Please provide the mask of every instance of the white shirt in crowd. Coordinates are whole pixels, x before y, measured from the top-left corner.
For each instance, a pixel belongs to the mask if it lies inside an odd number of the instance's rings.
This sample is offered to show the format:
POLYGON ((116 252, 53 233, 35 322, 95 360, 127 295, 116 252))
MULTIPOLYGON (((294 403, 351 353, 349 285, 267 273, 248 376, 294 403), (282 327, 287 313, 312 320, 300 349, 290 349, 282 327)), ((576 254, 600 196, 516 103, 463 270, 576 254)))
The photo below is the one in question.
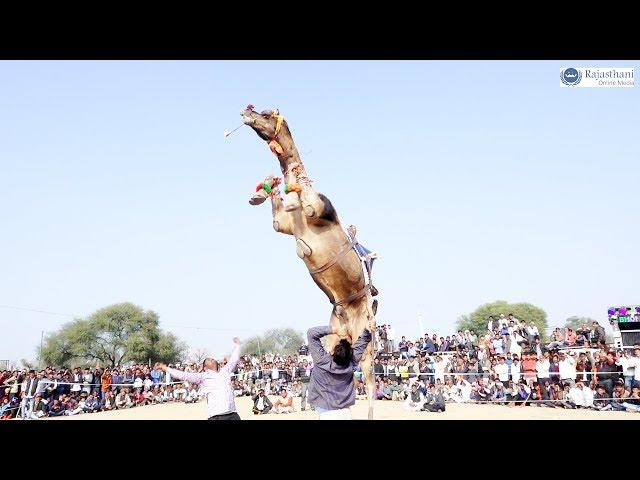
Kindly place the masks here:
POLYGON ((389 327, 387 330, 387 339, 390 340, 395 340, 395 333, 392 327, 389 327))
POLYGON ((570 390, 567 399, 577 406, 588 407, 593 407, 593 392, 588 386, 583 386, 582 389, 574 385, 570 390))
POLYGON ((514 383, 516 383, 520 381, 521 377, 521 366, 519 362, 516 364, 515 360, 511 365, 510 369, 511 373, 511 377, 514 383))
POLYGON ((185 399, 187 394, 187 390, 183 387, 179 387, 181 388, 176 388, 173 393, 174 399, 179 400, 183 400, 185 399))
POLYGON ((561 380, 564 379, 571 379, 575 380, 576 374, 575 364, 575 360, 573 356, 567 355, 564 360, 559 360, 559 372, 561 380))
POLYGON ((536 336, 539 335, 539 331, 537 327, 533 323, 526 328, 527 333, 532 336, 536 336))
POLYGON ((509 381, 509 366, 505 363, 499 363, 494 367, 494 371, 498 377, 499 380, 504 383, 509 381))
POLYGON ((622 357, 616 361, 616 365, 622 366, 623 370, 623 376, 633 376, 635 372, 635 365, 634 358, 622 357))
POLYGON ((548 359, 544 358, 543 360, 538 360, 536 363, 537 378, 549 378, 549 373, 550 363, 548 359))
POLYGON ((272 370, 271 374, 271 378, 274 380, 280 379, 279 378, 279 371, 276 366, 272 370))

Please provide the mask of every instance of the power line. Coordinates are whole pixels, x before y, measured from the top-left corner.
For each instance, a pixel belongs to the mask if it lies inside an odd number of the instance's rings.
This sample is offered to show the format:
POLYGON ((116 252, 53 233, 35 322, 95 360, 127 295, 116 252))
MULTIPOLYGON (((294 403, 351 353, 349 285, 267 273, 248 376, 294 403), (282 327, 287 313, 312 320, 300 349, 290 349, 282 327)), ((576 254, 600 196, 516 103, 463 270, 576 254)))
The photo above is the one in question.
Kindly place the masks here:
POLYGON ((79 316, 73 314, 54 312, 23 307, 22 307, 7 305, 0 305, 0 308, 28 311, 47 314, 54 315, 71 317, 73 318, 79 316))

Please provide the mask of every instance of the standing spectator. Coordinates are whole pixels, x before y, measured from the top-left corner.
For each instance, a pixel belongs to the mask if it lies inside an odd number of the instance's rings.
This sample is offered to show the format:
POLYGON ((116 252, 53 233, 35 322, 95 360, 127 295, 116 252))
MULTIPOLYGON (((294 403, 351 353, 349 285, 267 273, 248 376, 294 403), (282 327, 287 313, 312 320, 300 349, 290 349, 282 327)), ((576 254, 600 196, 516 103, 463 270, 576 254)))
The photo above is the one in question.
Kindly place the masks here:
POLYGON ((104 372, 101 377, 101 397, 103 401, 106 396, 107 392, 111 392, 111 387, 112 379, 111 372, 109 368, 106 368, 104 372))
POLYGON ((408 359, 408 349, 409 347, 407 342, 405 336, 402 336, 400 341, 398 345, 401 359, 408 359))
POLYGON ((114 368, 112 371, 111 382, 113 391, 117 395, 120 390, 121 390, 123 381, 123 377, 120 374, 118 369, 114 368))
POLYGON ((308 389, 310 381, 312 368, 307 359, 304 359, 298 375, 300 379, 301 391, 301 411, 305 411, 308 393, 308 389))
POLYGON ((553 355, 552 359, 549 364, 549 373, 550 379, 552 383, 559 383, 560 379, 559 360, 559 359, 558 355, 553 355))
POLYGON ((154 386, 160 384, 162 380, 162 371, 154 367, 150 372, 150 376, 152 380, 154 386))
POLYGON ((22 392, 21 413, 21 417, 24 419, 30 418, 34 403, 36 391, 38 386, 38 380, 36 377, 35 370, 29 370, 28 376, 25 380, 24 385, 22 392))
POLYGON ((603 387, 608 395, 612 395, 614 382, 619 378, 618 368, 615 362, 614 351, 609 351, 604 359, 601 358, 599 362, 596 366, 597 373, 595 381, 603 387))
POLYGON ((391 326, 392 325, 386 324, 387 330, 387 338, 389 345, 389 350, 391 353, 395 352, 395 332, 391 326))
POLYGON ((565 352, 560 352, 559 371, 561 384, 566 385, 573 386, 575 379, 576 375, 575 360, 575 352, 570 352, 569 356, 565 352))
POLYGON ((92 385, 94 378, 93 374, 90 370, 89 368, 85 368, 82 377, 82 391, 88 394, 90 394, 92 390, 92 385))
POLYGON ((635 367, 635 362, 630 356, 628 352, 621 350, 617 352, 616 359, 616 365, 621 366, 624 379, 625 387, 630 391, 634 383, 635 367))
POLYGON ((498 380, 504 384, 508 383, 509 379, 509 366, 505 362, 505 357, 499 355, 498 360, 498 364, 494 366, 494 371, 498 378, 498 380))
POLYGON ((592 345, 600 346, 600 345, 604 346, 606 343, 606 335, 605 330, 596 320, 592 324, 591 337, 591 341, 592 345))

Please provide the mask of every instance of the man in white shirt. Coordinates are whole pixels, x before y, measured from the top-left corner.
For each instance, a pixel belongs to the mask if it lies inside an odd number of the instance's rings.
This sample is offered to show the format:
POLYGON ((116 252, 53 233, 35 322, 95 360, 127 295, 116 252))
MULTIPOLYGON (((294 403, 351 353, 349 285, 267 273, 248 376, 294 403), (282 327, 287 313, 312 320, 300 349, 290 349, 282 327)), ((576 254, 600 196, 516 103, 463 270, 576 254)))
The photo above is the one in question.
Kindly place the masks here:
POLYGON ((390 352, 394 353, 395 349, 395 332, 391 326, 392 325, 387 325, 387 339, 389 343, 390 348, 390 352))
POLYGON ((560 352, 559 356, 560 358, 559 364, 559 368, 560 380, 563 385, 568 385, 573 386, 575 383, 576 374, 575 363, 575 352, 571 352, 567 356, 564 352, 560 352))
POLYGON ((622 366, 625 385, 625 388, 630 391, 633 386, 634 380, 634 376, 636 368, 634 358, 629 356, 628 352, 622 352, 618 351, 616 361, 616 365, 622 366))
POLYGON ((500 381, 504 384, 509 381, 509 366, 505 363, 505 359, 502 355, 499 358, 499 363, 494 367, 494 371, 500 381))
POLYGON ((573 406, 579 408, 591 408, 593 405, 593 393, 590 388, 584 385, 582 380, 578 379, 573 387, 572 386, 567 397, 567 401, 573 406))
POLYGON ((170 372, 173 377, 198 385, 200 390, 206 395, 209 420, 241 420, 236 410, 234 393, 231 386, 231 377, 239 360, 241 343, 237 337, 233 339, 235 345, 226 365, 221 368, 216 360, 211 358, 205 359, 203 363, 203 372, 197 373, 185 372, 169 368, 163 364, 156 364, 156 368, 170 372))

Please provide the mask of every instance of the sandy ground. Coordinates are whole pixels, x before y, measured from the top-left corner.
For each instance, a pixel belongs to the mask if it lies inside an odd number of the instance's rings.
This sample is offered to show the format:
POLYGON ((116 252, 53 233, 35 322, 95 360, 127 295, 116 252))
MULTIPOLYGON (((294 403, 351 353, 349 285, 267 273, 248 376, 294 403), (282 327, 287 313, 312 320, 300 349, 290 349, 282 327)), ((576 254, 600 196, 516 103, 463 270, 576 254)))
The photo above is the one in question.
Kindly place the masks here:
MULTIPOLYGON (((524 420, 640 420, 640 413, 626 412, 603 412, 588 410, 569 410, 538 407, 509 407, 496 405, 448 404, 445 413, 411 412, 405 411, 401 402, 385 401, 376 401, 374 407, 374 419, 381 420, 503 420, 515 419, 524 420)), ((73 420, 199 420, 207 418, 206 404, 202 401, 196 404, 187 404, 177 403, 148 406, 113 412, 104 412, 93 414, 84 414, 68 417, 58 417, 52 420, 64 419, 73 420)), ((236 398, 237 411, 243 420, 317 420, 317 414, 312 411, 300 411, 300 398, 294 398, 295 413, 280 415, 270 414, 257 416, 251 413, 252 402, 249 397, 236 398)), ((367 400, 359 400, 352 408, 353 419, 367 419, 367 400)))

